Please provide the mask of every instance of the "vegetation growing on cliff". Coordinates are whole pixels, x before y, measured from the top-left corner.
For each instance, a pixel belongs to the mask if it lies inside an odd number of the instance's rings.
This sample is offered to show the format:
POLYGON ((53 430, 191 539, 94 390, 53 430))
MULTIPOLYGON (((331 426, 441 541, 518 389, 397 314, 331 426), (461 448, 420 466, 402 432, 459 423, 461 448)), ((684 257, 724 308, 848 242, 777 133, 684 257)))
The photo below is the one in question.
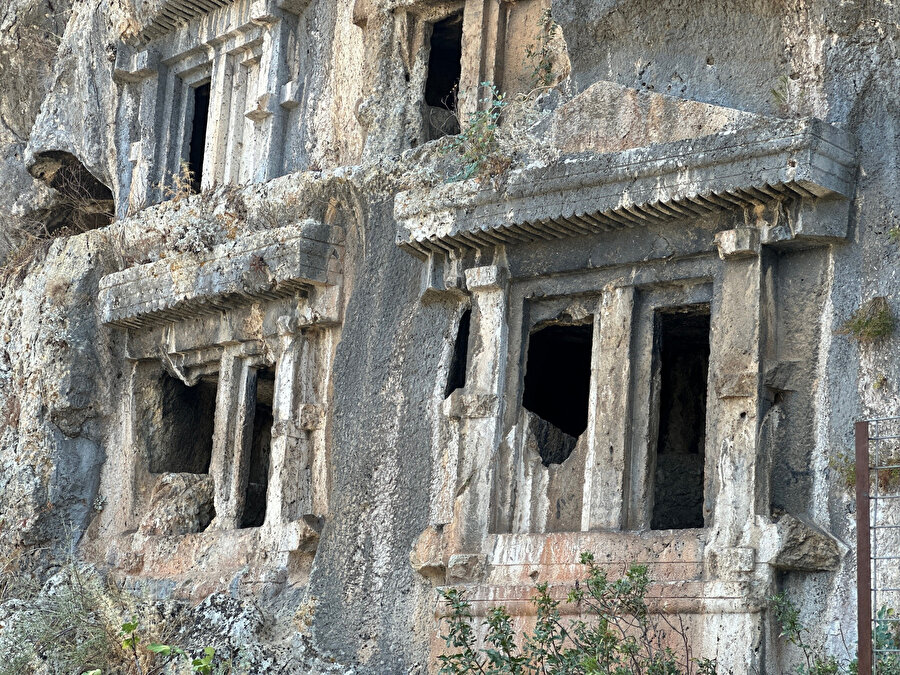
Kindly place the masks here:
MULTIPOLYGON (((537 584, 533 602, 537 617, 533 631, 518 634, 513 630, 511 614, 503 607, 491 608, 482 624, 487 629, 481 646, 470 603, 460 589, 448 588, 439 591, 447 607, 445 643, 447 651, 439 657, 442 675, 502 673, 520 675, 586 673, 597 675, 716 675, 720 671, 715 660, 692 657, 687 627, 680 621, 650 610, 646 597, 651 581, 647 566, 632 565, 621 579, 613 580, 596 564, 592 553, 582 553, 581 562, 586 568, 586 576, 568 593, 566 604, 577 604, 580 616, 590 618, 573 620, 564 626, 560 614, 560 601, 552 599, 548 583, 537 584)), ((802 660, 790 671, 796 675, 857 675, 857 661, 838 658, 825 652, 823 645, 815 641, 801 620, 799 610, 784 592, 770 598, 772 614, 780 630, 780 637, 798 648, 802 660)), ((892 609, 881 607, 876 618, 875 635, 876 649, 900 650, 900 632, 892 609)), ((900 659, 894 652, 880 655, 878 672, 887 675, 900 675, 900 659)))
POLYGON ((449 610, 445 640, 448 652, 439 657, 442 666, 441 673, 456 675, 472 673, 592 673, 608 675, 712 675, 718 671, 714 660, 692 658, 686 627, 680 621, 674 622, 665 615, 650 613, 646 597, 651 580, 646 566, 632 565, 619 580, 610 580, 590 553, 582 553, 581 562, 586 568, 586 578, 567 594, 566 603, 578 605, 581 613, 592 617, 592 621, 574 620, 564 626, 559 613, 560 601, 552 599, 548 583, 537 584, 534 602, 537 615, 536 625, 530 633, 516 635, 512 628, 511 617, 502 606, 491 609, 485 621, 487 632, 483 647, 478 647, 470 604, 459 589, 447 589, 440 591, 449 610), (680 654, 671 647, 678 644, 680 654))
POLYGON ((865 303, 844 322, 838 332, 849 336, 862 343, 871 343, 882 339, 892 334, 895 326, 895 321, 888 304, 886 298, 878 296, 873 298, 865 303))

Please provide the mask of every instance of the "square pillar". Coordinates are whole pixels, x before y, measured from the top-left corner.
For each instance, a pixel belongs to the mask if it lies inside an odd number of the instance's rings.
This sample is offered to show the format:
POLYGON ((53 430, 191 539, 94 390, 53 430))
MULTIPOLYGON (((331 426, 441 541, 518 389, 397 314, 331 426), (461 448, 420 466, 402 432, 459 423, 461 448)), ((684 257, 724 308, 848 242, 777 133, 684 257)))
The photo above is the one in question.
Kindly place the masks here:
POLYGON ((706 502, 704 508, 705 523, 713 528, 712 549, 722 549, 750 544, 758 490, 766 487, 758 484, 756 468, 762 381, 761 363, 764 346, 764 321, 762 301, 764 292, 763 263, 758 244, 751 241, 739 246, 734 245, 742 232, 725 232, 716 236, 724 263, 721 277, 717 280, 711 318, 711 344, 707 412, 706 502))
POLYGON ((282 332, 280 353, 276 370, 272 439, 270 459, 270 479, 266 521, 267 525, 285 524, 315 513, 314 497, 313 464, 316 444, 315 433, 324 426, 324 408, 315 401, 312 382, 316 366, 314 356, 315 343, 307 332, 297 332, 295 320, 281 324, 288 329, 282 332))
POLYGON ((594 322, 590 410, 587 433, 590 440, 585 466, 582 530, 622 529, 625 525, 627 500, 626 495, 630 442, 630 414, 632 326, 635 290, 631 286, 604 290, 599 313, 594 322))
POLYGON ((507 336, 506 316, 507 302, 507 276, 505 267, 493 265, 465 270, 466 285, 471 294, 472 317, 469 358, 464 389, 451 395, 449 415, 459 419, 460 454, 457 478, 467 486, 456 498, 453 522, 450 527, 450 549, 455 552, 478 552, 489 529, 495 451, 499 444, 501 417, 500 403, 506 362, 507 336))
POLYGON ((292 333, 285 333, 280 336, 281 347, 275 373, 272 433, 270 455, 270 479, 267 499, 266 526, 283 524, 297 517, 298 505, 303 513, 301 504, 309 491, 308 472, 302 471, 308 464, 308 443, 304 433, 295 423, 296 396, 295 385, 303 336, 292 333))
POLYGON ((243 347, 248 345, 229 345, 225 349, 221 358, 216 402, 215 425, 210 471, 214 484, 214 505, 216 514, 210 529, 240 529, 243 514, 245 494, 248 480, 252 432, 256 402, 256 360, 248 357, 243 347))

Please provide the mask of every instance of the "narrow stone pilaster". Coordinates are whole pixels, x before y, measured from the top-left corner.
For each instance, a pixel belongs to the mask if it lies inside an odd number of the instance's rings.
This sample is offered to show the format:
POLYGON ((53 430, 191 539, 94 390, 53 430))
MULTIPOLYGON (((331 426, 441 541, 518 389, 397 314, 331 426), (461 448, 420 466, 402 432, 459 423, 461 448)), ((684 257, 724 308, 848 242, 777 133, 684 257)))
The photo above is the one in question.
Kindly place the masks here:
POLYGON ((630 432, 631 346, 635 288, 629 287, 607 289, 603 295, 599 313, 594 322, 590 410, 587 433, 590 440, 585 466, 584 497, 582 513, 582 530, 621 529, 625 526, 628 457, 631 440, 630 432))
POLYGON ((754 521, 757 486, 756 469, 761 385, 761 355, 764 348, 762 332, 762 301, 764 289, 763 264, 758 244, 743 231, 721 233, 717 238, 724 264, 712 308, 710 369, 707 414, 706 500, 704 514, 707 526, 713 526, 712 550, 745 545, 754 521))
POLYGON ((486 81, 502 86, 498 79, 497 61, 499 52, 498 45, 501 40, 501 3, 497 0, 466 0, 463 17, 462 60, 462 68, 460 80, 460 92, 465 93, 460 102, 460 118, 464 120, 482 106, 481 101, 488 95, 481 83, 486 81))
POLYGON ((466 383, 463 394, 456 397, 457 405, 451 415, 460 419, 460 436, 461 454, 458 467, 458 485, 467 485, 456 501, 451 550, 458 552, 474 552, 480 550, 490 522, 492 484, 494 471, 494 458, 500 435, 501 414, 500 405, 506 361, 507 335, 506 317, 507 301, 506 269, 498 264, 466 270, 466 285, 471 294, 472 321, 469 362, 467 366, 466 383))
POLYGON ((254 108, 248 111, 248 116, 257 124, 259 145, 258 152, 259 161, 255 168, 254 182, 262 182, 281 175, 286 111, 281 105, 281 85, 288 80, 286 62, 284 53, 290 40, 291 23, 281 18, 280 13, 255 20, 267 24, 260 63, 259 87, 255 99, 249 103, 254 104, 254 108))
POLYGON ((240 527, 243 514, 245 494, 249 470, 249 458, 256 401, 256 371, 251 360, 247 358, 241 345, 229 345, 223 353, 220 366, 215 419, 215 428, 210 471, 215 485, 214 496, 215 517, 210 529, 235 529, 240 527))
POLYGON ((283 524, 297 517, 297 503, 308 490, 302 468, 306 463, 301 455, 308 454, 297 450, 305 450, 304 433, 295 423, 296 395, 295 383, 299 358, 303 337, 290 331, 291 326, 284 324, 285 331, 280 335, 281 346, 276 368, 274 388, 272 436, 270 455, 270 478, 267 497, 266 526, 283 524))
POLYGON ((204 154, 204 176, 200 176, 203 189, 215 182, 223 182, 228 146, 230 121, 229 112, 231 108, 233 92, 232 76, 235 65, 231 56, 218 50, 212 60, 211 90, 209 115, 204 154))

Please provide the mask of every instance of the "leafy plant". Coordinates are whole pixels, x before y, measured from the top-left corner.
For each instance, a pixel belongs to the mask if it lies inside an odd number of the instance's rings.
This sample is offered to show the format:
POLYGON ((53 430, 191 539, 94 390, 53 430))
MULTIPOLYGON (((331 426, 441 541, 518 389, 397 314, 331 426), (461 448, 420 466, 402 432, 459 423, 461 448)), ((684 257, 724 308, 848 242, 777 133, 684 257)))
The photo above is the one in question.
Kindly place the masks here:
MULTIPOLYGON (((208 646, 203 649, 203 656, 194 658, 183 649, 179 647, 160 643, 152 643, 147 645, 146 649, 153 654, 164 657, 183 659, 190 667, 190 671, 202 675, 213 675, 215 666, 214 661, 216 653, 214 648, 208 646)), ((123 647, 131 648, 137 655, 137 643, 139 639, 136 633, 138 625, 136 621, 123 624, 122 633, 128 636, 123 642, 123 647)), ((227 667, 230 673, 230 662, 225 662, 222 666, 227 667)), ((140 667, 137 663, 137 670, 140 674, 140 667)))
POLYGON ((136 672, 141 675, 142 671, 138 654, 137 646, 140 639, 137 633, 138 623, 136 619, 132 619, 123 623, 120 632, 122 638, 121 645, 124 650, 132 652, 134 658, 135 668, 136 672))
POLYGON ((883 606, 877 610, 873 634, 873 638, 878 675, 900 675, 900 654, 896 651, 900 649, 900 625, 897 621, 897 616, 894 609, 883 606))
POLYGON ((498 173, 509 167, 510 159, 501 153, 496 135, 504 109, 508 104, 505 94, 499 92, 495 85, 488 81, 480 83, 489 93, 479 101, 482 105, 468 116, 468 123, 459 134, 451 138, 450 142, 446 147, 447 152, 456 151, 462 158, 462 170, 450 180, 464 180, 477 175, 486 170, 493 174, 498 173))
POLYGON ((539 30, 535 37, 536 43, 529 44, 525 50, 527 58, 533 61, 534 67, 532 74, 533 83, 535 87, 546 87, 552 85, 555 79, 555 75, 553 71, 553 58, 554 54, 551 45, 559 30, 559 24, 553 19, 551 8, 547 7, 541 14, 538 24, 539 30))
POLYGON ((645 598, 650 582, 647 566, 632 565, 621 579, 611 581, 589 553, 583 553, 580 560, 586 567, 586 578, 569 593, 566 602, 578 605, 581 613, 591 615, 591 620, 572 620, 567 627, 562 623, 559 611, 560 601, 553 599, 548 583, 538 584, 532 601, 536 609, 536 622, 533 631, 520 636, 515 635, 509 613, 502 606, 490 610, 484 622, 486 633, 483 647, 478 647, 471 607, 461 590, 452 588, 439 591, 449 610, 445 640, 447 653, 440 655, 441 673, 456 675, 467 673, 507 673, 511 674, 562 673, 591 673, 599 675, 683 675, 691 673, 710 675, 717 673, 717 666, 714 660, 691 658, 685 627, 649 611, 645 598), (662 646, 663 621, 669 631, 680 638, 685 651, 679 657, 669 646, 662 646))
POLYGON ((854 312, 851 317, 844 322, 838 332, 840 334, 848 335, 860 342, 867 343, 875 342, 888 336, 894 331, 895 321, 886 298, 878 296, 871 299, 854 312))
POLYGON ((834 656, 823 654, 821 645, 813 645, 810 641, 810 632, 802 623, 798 609, 785 593, 781 592, 774 595, 770 599, 773 614, 781 629, 780 636, 799 648, 805 662, 798 665, 792 671, 798 675, 857 675, 857 659, 844 662, 839 662, 834 656))

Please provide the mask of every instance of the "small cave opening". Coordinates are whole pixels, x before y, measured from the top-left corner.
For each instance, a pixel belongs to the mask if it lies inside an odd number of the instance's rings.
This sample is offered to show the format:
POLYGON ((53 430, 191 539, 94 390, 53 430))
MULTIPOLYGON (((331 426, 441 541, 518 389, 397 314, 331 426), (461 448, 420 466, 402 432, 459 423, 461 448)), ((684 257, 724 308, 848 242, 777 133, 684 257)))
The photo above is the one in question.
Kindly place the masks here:
POLYGON ((49 234, 63 228, 71 228, 78 232, 104 227, 113 221, 115 214, 114 197, 109 187, 96 178, 75 155, 62 151, 49 151, 37 154, 34 163, 29 169, 33 176, 45 182, 57 192, 58 196, 53 205, 44 215, 45 226, 49 234))
POLYGON ((269 470, 272 429, 274 419, 273 412, 275 373, 274 368, 259 368, 256 374, 256 391, 250 451, 248 478, 244 502, 244 509, 240 528, 258 527, 263 525, 265 517, 269 470))
POLYGON ((651 518, 651 530, 699 528, 704 526, 703 511, 707 386, 710 352, 710 312, 707 304, 656 312, 656 355, 659 367, 659 399, 653 510, 651 518))
POLYGON ((462 57, 463 13, 459 12, 433 24, 429 47, 429 55, 424 97, 429 139, 434 139, 459 133, 459 122, 456 115, 458 90, 460 81, 462 57))
POLYGON ((155 433, 150 434, 150 446, 149 469, 151 473, 180 473, 207 474, 209 471, 213 445, 214 425, 218 379, 216 375, 202 379, 193 386, 189 386, 180 380, 163 372, 161 377, 159 394, 160 412, 155 433))
POLYGON ((574 449, 577 439, 587 428, 591 369, 593 324, 589 323, 571 325, 553 324, 534 331, 530 335, 527 353, 522 406, 541 419, 532 420, 531 427, 536 439, 543 464, 547 466, 565 461, 574 449))
POLYGON ((455 391, 464 387, 466 379, 466 370, 468 358, 468 346, 471 322, 471 310, 467 309, 461 316, 459 322, 445 390, 444 397, 448 397, 455 391))
POLYGON ((201 190, 204 162, 211 89, 210 83, 206 83, 193 88, 193 114, 191 122, 191 127, 188 158, 188 164, 191 174, 191 191, 198 194, 201 190))

